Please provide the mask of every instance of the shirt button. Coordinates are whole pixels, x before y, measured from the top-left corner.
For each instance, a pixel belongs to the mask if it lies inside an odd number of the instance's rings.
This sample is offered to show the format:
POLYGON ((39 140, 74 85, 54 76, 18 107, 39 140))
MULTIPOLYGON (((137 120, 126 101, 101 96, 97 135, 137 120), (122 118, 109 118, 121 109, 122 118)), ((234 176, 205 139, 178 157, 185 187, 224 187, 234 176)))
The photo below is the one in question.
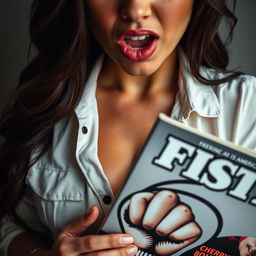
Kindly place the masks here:
POLYGON ((104 195, 103 202, 106 204, 110 204, 112 200, 110 196, 106 195, 105 197, 104 195))
POLYGON ((82 127, 82 132, 83 134, 87 134, 88 132, 88 128, 85 126, 82 127))

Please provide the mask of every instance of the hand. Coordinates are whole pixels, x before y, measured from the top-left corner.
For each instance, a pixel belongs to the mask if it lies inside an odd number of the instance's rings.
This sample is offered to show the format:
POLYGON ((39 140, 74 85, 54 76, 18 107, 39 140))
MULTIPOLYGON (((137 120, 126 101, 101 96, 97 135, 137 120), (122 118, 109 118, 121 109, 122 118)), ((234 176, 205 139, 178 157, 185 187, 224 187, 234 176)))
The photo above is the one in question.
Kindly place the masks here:
POLYGON ((79 255, 98 256, 120 256, 135 255, 137 252, 137 247, 133 243, 133 238, 126 234, 118 234, 96 235, 92 235, 82 236, 81 234, 90 226, 95 222, 99 215, 99 208, 95 206, 91 208, 88 214, 82 215, 71 224, 63 228, 59 234, 52 248, 48 251, 40 254, 40 255, 55 256, 75 256, 79 255))
POLYGON ((252 237, 248 237, 246 238, 240 242, 239 247, 240 252, 240 256, 256 256, 256 238, 252 237))
POLYGON ((201 236, 202 231, 198 224, 194 221, 194 217, 191 208, 186 204, 179 202, 179 198, 177 194, 168 190, 163 190, 157 193, 145 192, 141 192, 136 194, 131 197, 129 205, 125 204, 122 215, 123 215, 122 223, 125 231, 134 237, 134 242, 141 250, 150 254, 165 255, 169 255, 174 253, 194 242, 201 236))

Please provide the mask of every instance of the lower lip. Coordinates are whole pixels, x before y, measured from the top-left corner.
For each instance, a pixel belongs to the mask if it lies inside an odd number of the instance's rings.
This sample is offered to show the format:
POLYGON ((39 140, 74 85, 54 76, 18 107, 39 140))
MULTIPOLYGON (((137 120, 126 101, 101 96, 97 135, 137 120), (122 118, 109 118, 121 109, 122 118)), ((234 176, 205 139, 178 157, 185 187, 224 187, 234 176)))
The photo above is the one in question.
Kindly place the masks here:
POLYGON ((117 43, 121 52, 123 56, 132 61, 137 61, 135 62, 143 61, 147 59, 152 56, 155 51, 157 47, 157 43, 158 39, 156 37, 149 45, 143 48, 139 49, 134 49, 128 45, 122 40, 117 43))

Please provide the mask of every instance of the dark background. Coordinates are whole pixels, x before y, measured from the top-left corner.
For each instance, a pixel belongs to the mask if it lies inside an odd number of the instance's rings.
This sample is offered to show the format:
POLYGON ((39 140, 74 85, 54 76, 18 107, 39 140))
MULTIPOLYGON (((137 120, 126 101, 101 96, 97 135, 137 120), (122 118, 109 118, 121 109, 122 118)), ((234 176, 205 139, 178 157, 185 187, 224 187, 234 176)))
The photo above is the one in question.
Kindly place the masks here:
MULTIPOLYGON (((1 80, 0 91, 0 111, 2 111, 3 107, 6 103, 17 83, 18 77, 22 69, 27 63, 27 51, 29 43, 28 32, 28 24, 29 10, 32 0, 0 0, 0 33, 1 37, 0 44, 0 76, 1 80)), ((256 49, 255 51, 256 43, 256 0, 238 0, 237 5, 236 14, 238 18, 238 23, 235 32, 233 41, 230 47, 231 60, 229 68, 236 68, 248 74, 256 76, 256 49)))

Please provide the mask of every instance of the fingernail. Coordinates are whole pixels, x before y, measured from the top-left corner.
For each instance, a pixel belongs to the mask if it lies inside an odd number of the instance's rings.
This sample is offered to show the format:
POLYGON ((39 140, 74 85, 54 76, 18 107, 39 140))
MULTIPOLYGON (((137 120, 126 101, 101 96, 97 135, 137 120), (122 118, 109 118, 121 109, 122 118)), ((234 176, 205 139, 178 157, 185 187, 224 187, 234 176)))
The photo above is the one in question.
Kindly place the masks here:
POLYGON ((127 248, 127 253, 130 255, 134 255, 138 252, 138 248, 136 246, 132 246, 127 248))
POLYGON ((92 206, 89 211, 89 215, 90 214, 95 210, 95 206, 92 206))
POLYGON ((133 237, 122 236, 124 237, 120 237, 119 240, 120 244, 124 244, 124 245, 128 244, 132 244, 134 241, 133 237))

